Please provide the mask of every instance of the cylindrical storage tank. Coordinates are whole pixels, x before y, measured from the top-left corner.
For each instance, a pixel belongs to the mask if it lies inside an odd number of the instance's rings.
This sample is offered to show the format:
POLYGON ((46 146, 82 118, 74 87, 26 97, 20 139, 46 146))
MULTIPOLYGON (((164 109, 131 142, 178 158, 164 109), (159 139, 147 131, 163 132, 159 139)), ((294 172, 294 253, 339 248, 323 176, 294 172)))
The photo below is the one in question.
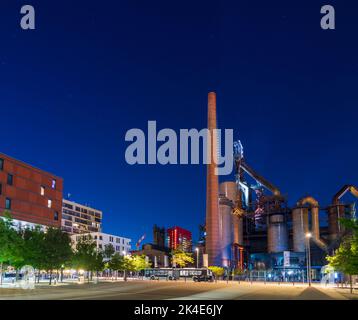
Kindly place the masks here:
POLYGON ((336 204, 338 205, 333 205, 328 208, 328 225, 329 237, 331 241, 336 240, 343 231, 343 226, 339 223, 339 219, 343 217, 344 217, 345 207, 345 206, 341 204, 336 204))
MULTIPOLYGON (((225 197, 231 201, 232 201, 233 205, 234 205, 237 200, 239 193, 236 182, 231 181, 227 181, 220 184, 220 194, 225 195, 225 197)), ((243 219, 242 217, 234 216, 233 214, 232 220, 233 224, 232 225, 232 236, 233 234, 232 243, 233 243, 241 245, 243 244, 243 219)))
POLYGON ((231 255, 231 248, 233 236, 232 233, 232 202, 224 196, 220 196, 219 201, 219 230, 221 245, 222 266, 226 267, 230 267, 231 255))
POLYGON ((292 214, 293 236, 293 251, 296 252, 305 252, 306 242, 306 234, 308 231, 308 208, 304 208, 297 207, 292 209, 292 214))
POLYGON ((267 234, 268 240, 268 253, 275 253, 284 251, 288 250, 288 242, 287 225, 283 214, 274 214, 268 217, 268 230, 267 234))
POLYGON ((319 207, 317 206, 312 206, 311 209, 311 217, 312 233, 314 238, 316 239, 320 239, 319 218, 319 207))
POLYGON ((220 192, 220 194, 224 195, 227 199, 231 200, 234 203, 236 201, 237 195, 237 187, 236 182, 231 181, 227 181, 220 184, 219 188, 220 192))

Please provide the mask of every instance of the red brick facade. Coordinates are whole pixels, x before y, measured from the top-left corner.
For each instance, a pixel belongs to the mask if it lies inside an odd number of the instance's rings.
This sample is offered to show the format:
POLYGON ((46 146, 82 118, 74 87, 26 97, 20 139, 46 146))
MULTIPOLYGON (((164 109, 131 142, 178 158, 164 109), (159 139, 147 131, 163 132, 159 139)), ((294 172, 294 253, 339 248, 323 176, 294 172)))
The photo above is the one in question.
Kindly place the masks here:
POLYGON ((10 211, 13 218, 24 221, 48 226, 61 227, 61 222, 63 187, 63 179, 29 165, 0 153, 0 216, 6 208, 6 199, 9 199, 11 203, 10 211), (12 185, 11 182, 11 176, 8 175, 12 175, 12 185))

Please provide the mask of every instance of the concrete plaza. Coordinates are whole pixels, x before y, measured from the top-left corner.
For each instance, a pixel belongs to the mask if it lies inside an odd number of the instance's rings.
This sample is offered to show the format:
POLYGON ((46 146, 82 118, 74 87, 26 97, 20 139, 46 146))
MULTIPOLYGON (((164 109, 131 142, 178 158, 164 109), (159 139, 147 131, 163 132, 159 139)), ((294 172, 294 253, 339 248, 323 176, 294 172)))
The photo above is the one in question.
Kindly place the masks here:
POLYGON ((163 299, 176 300, 218 300, 222 299, 231 300, 260 300, 264 299, 273 300, 337 300, 358 299, 358 294, 350 294, 348 289, 328 287, 317 285, 310 287, 304 284, 272 283, 259 283, 239 282, 195 283, 191 281, 186 282, 182 281, 156 281, 132 280, 127 282, 121 281, 106 281, 95 284, 91 284, 84 283, 80 284, 74 283, 69 283, 50 286, 43 284, 37 285, 35 289, 31 290, 4 288, 0 288, 0 300, 111 300, 159 300, 163 299))

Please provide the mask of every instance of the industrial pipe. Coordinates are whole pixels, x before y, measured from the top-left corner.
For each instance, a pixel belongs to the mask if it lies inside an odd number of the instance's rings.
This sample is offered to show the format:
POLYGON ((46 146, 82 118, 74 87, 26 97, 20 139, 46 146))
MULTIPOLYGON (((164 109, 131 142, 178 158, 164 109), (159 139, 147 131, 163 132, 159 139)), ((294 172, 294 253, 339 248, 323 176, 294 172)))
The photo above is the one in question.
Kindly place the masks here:
POLYGON ((271 183, 260 175, 255 172, 252 168, 248 166, 246 162, 242 161, 241 160, 241 165, 242 169, 254 179, 259 182, 266 188, 270 191, 275 195, 280 195, 280 192, 278 188, 276 187, 271 183))
MULTIPOLYGON (((326 251, 327 251, 327 245, 324 240, 320 238, 320 234, 319 215, 319 205, 317 200, 310 196, 300 199, 297 203, 297 207, 303 207, 307 204, 311 205, 310 206, 311 212, 311 228, 312 238, 315 243, 322 249, 326 251)), ((308 210, 304 213, 308 215, 308 210)))
POLYGON ((339 202, 341 198, 345 193, 349 191, 352 194, 356 197, 358 198, 358 188, 352 185, 345 185, 337 192, 333 198, 333 199, 332 203, 335 205, 339 204, 339 202))
POLYGON ((348 191, 354 196, 358 198, 358 188, 352 185, 344 185, 334 196, 332 200, 332 205, 328 209, 328 218, 329 236, 331 241, 334 241, 340 237, 344 232, 344 228, 341 224, 339 220, 344 217, 345 213, 345 205, 340 202, 340 200, 348 191))

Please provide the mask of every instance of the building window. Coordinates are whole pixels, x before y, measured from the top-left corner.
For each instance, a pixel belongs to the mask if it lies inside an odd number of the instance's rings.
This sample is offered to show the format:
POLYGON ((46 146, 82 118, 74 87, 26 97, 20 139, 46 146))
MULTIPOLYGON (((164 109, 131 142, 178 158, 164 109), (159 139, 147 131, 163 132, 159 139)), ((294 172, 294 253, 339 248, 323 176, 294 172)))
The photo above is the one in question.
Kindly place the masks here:
POLYGON ((57 221, 59 220, 59 215, 57 211, 55 211, 54 216, 54 220, 57 221))
POLYGON ((0 184, 0 196, 2 193, 2 184, 0 184))
POLYGON ((72 221, 72 216, 66 214, 62 214, 62 218, 63 220, 67 220, 72 221))
POLYGON ((102 244, 99 244, 99 249, 102 249, 102 244))
POLYGON ((13 185, 13 175, 12 174, 8 174, 7 179, 8 186, 9 185, 13 185))
POLYGON ((113 237, 111 235, 109 238, 110 243, 111 242, 113 242, 113 237))
POLYGON ((11 199, 10 198, 6 198, 5 205, 5 209, 10 210, 11 208, 11 199))
POLYGON ((56 189, 56 181, 54 178, 52 181, 52 186, 51 184, 52 189, 56 189))
POLYGON ((99 240, 103 240, 103 237, 101 236, 99 236, 99 240))
POLYGON ((45 187, 43 186, 41 186, 40 191, 41 196, 44 196, 45 192, 45 187))
POLYGON ((48 199, 48 208, 51 208, 52 206, 52 200, 48 199))
POLYGON ((4 159, 0 158, 0 171, 2 171, 4 166, 4 159))

